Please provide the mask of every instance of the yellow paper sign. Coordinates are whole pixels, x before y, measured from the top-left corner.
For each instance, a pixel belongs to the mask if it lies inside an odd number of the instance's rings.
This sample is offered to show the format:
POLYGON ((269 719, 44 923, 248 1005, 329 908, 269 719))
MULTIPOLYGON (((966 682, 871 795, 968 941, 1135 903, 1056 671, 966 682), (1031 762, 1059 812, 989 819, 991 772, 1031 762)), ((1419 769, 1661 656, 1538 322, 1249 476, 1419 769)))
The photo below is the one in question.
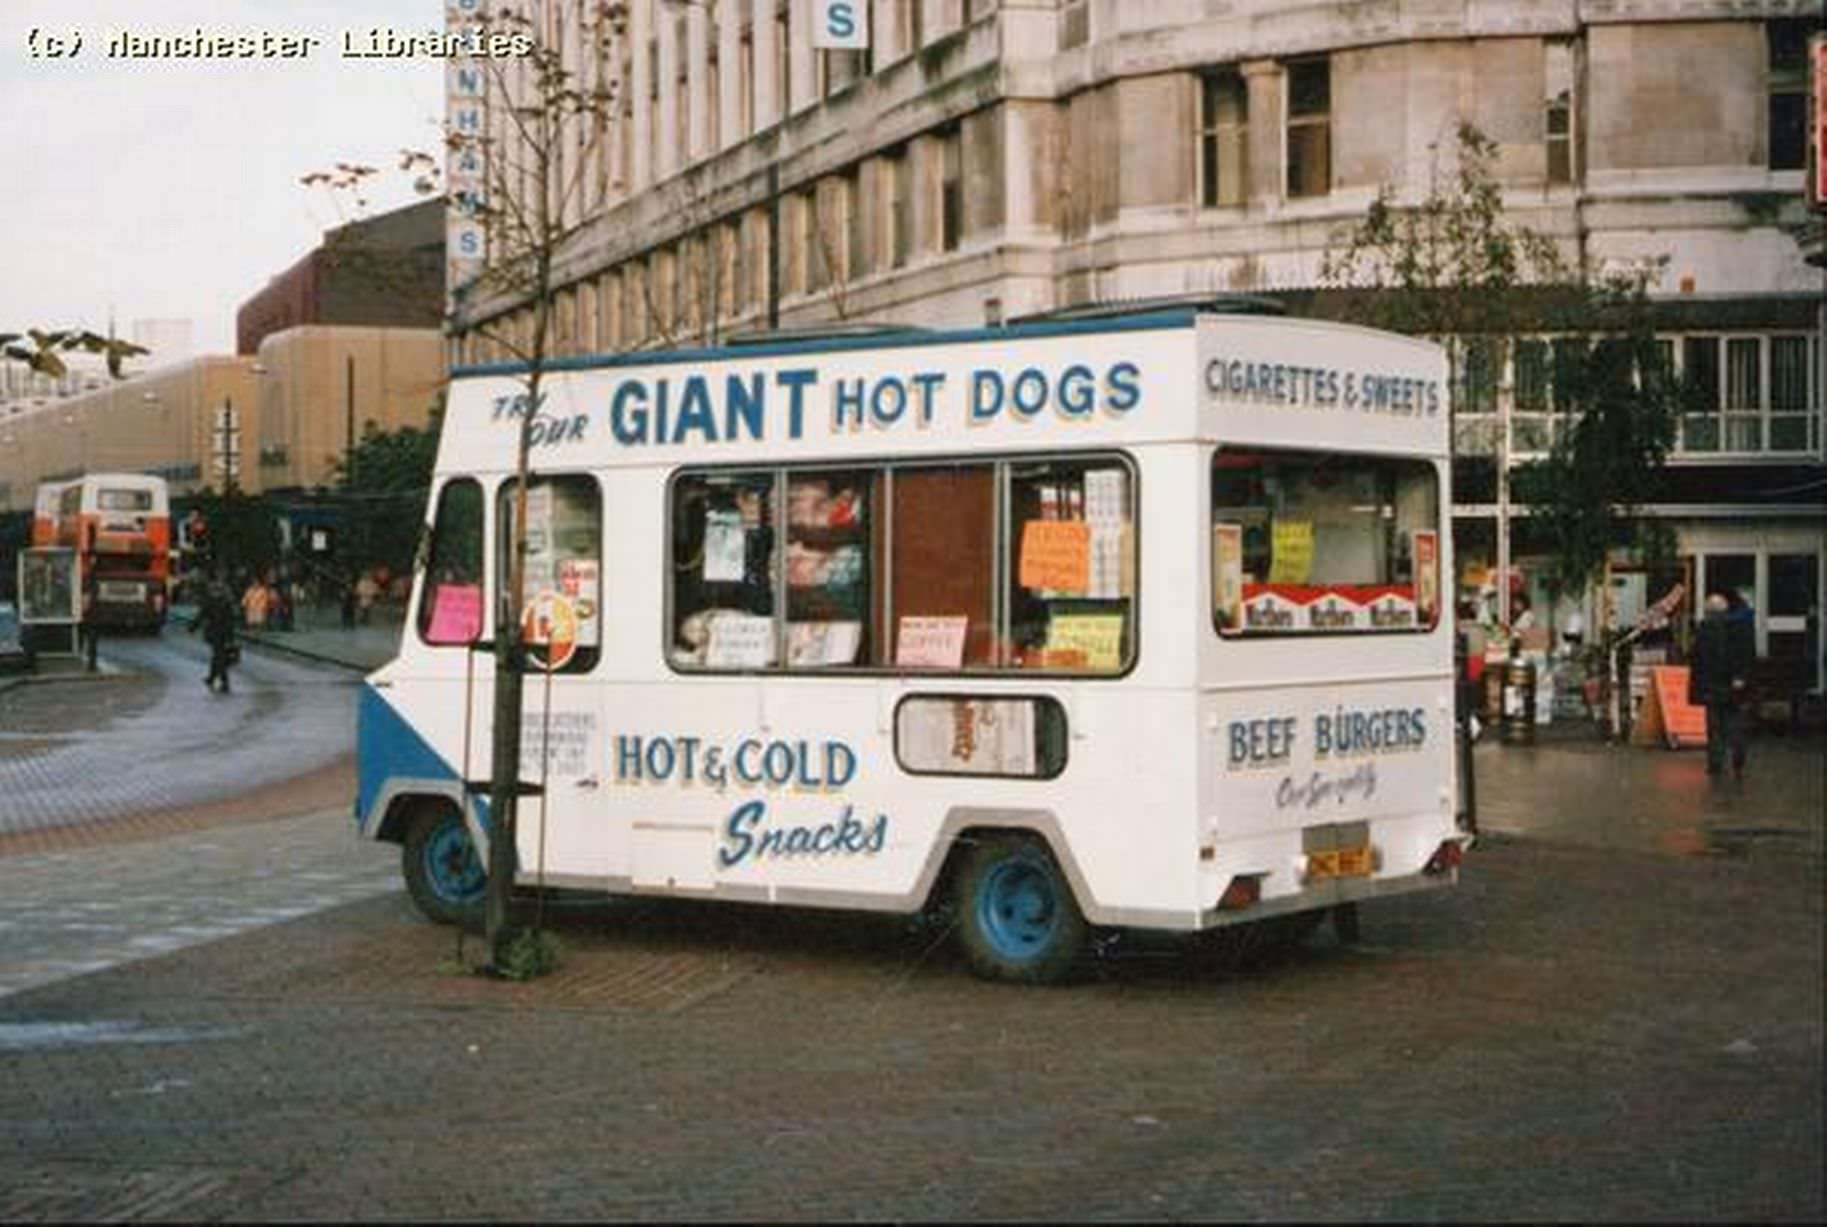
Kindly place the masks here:
POLYGON ((1088 590, 1090 575, 1090 525, 1083 521, 1054 521, 1036 520, 1025 523, 1022 536, 1018 583, 1024 588, 1041 589, 1070 594, 1082 594, 1088 590))
POLYGON ((1219 628, 1225 631, 1234 631, 1242 625, 1243 590, 1242 555, 1242 525, 1224 521, 1213 526, 1213 542, 1214 608, 1219 628))
POLYGON ((1050 619, 1046 649, 1047 653, 1076 653, 1082 655, 1085 667, 1098 670, 1113 671, 1121 668, 1121 642, 1124 620, 1123 614, 1057 614, 1050 619))
POLYGON ((1272 550, 1269 583, 1304 584, 1309 582, 1314 550, 1313 525, 1311 521, 1276 519, 1272 526, 1272 550))

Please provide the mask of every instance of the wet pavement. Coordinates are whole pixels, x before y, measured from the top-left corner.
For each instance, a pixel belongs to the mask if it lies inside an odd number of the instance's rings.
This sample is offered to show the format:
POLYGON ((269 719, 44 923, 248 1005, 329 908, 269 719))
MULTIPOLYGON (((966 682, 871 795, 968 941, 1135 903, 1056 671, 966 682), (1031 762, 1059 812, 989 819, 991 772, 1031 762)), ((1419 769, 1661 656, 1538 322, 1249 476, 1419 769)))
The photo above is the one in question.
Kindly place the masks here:
POLYGON ((51 662, 39 677, 0 690, 0 839, 44 829, 83 826, 224 801, 318 772, 352 753, 357 678, 346 670, 249 648, 233 672, 233 693, 220 695, 204 688, 208 648, 176 623, 157 636, 103 638, 100 677, 70 672, 74 662, 51 662))
POLYGON ((1707 776, 1704 749, 1670 750, 1607 744, 1596 733, 1530 746, 1505 745, 1489 738, 1474 748, 1480 829, 1581 846, 1682 855, 1743 855, 1753 844, 1777 853, 1821 859, 1827 815, 1827 749, 1817 728, 1754 737, 1745 778, 1707 776))

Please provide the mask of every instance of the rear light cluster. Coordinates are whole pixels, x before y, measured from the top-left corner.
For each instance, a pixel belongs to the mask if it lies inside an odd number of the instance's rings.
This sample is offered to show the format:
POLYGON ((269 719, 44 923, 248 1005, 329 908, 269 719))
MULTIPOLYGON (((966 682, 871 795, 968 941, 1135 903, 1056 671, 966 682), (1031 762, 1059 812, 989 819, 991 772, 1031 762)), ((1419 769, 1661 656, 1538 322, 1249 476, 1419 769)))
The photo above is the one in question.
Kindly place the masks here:
POLYGON ((1423 868, 1424 874, 1435 875, 1446 873, 1459 867, 1463 859, 1463 847, 1458 839, 1448 839, 1442 843, 1423 868))
POLYGON ((1232 878, 1219 900, 1217 905, 1220 910, 1240 910, 1253 906, 1260 901, 1260 875, 1239 875, 1232 878))

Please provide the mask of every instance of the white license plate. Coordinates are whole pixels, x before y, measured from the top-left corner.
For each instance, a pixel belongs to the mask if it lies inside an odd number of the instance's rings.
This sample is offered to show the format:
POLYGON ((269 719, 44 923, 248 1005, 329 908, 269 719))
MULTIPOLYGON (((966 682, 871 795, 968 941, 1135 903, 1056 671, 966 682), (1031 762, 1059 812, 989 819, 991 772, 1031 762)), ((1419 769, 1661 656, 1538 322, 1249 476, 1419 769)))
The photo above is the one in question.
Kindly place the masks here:
POLYGON ((124 602, 137 602, 144 600, 145 588, 141 583, 101 582, 98 586, 99 598, 105 601, 124 602))

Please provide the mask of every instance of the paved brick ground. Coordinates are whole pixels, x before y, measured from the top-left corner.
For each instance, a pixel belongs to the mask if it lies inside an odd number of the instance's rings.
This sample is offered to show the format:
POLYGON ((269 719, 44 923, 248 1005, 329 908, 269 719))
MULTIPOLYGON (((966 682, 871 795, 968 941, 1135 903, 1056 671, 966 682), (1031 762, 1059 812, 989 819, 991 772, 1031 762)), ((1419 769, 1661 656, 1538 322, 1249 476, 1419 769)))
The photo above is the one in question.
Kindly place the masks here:
MULTIPOLYGON (((73 955, 121 936, 70 925, 79 902, 122 902, 103 925, 155 914, 166 948, 0 997, 0 1219, 241 1218, 1131 1218, 1822 1219, 1823 987, 1820 744, 1759 741, 1749 781, 1708 785, 1695 757, 1579 745, 1478 751, 1486 829, 1459 890, 1365 907, 1365 944, 1342 949, 1325 932, 1300 954, 1240 967, 1234 949, 1119 940, 1077 985, 1043 993, 975 982, 933 929, 891 919, 640 902, 553 910, 568 956, 558 975, 527 986, 464 975, 476 943, 419 921, 392 880, 393 850, 353 844, 338 814, 0 861, 0 895, 35 895, 9 922, 35 919, 73 955), (300 915, 260 925, 263 889, 300 915), (234 915, 253 926, 221 937, 208 924, 234 915)), ((0 959, 21 957, 11 928, 0 929, 0 959)))
POLYGON ((1119 943, 1083 983, 1050 992, 977 983, 932 932, 892 920, 638 902, 553 912, 568 954, 560 974, 529 986, 500 985, 461 974, 456 933, 420 923, 397 892, 0 1000, 0 1216, 269 1218, 1517 1218, 1813 1219, 1823 1214, 1821 862, 1756 845, 1739 855, 1676 856, 1499 837, 1485 841, 1459 891, 1367 908, 1365 945, 1343 950, 1323 934, 1303 953, 1245 972, 1177 945, 1119 943))

